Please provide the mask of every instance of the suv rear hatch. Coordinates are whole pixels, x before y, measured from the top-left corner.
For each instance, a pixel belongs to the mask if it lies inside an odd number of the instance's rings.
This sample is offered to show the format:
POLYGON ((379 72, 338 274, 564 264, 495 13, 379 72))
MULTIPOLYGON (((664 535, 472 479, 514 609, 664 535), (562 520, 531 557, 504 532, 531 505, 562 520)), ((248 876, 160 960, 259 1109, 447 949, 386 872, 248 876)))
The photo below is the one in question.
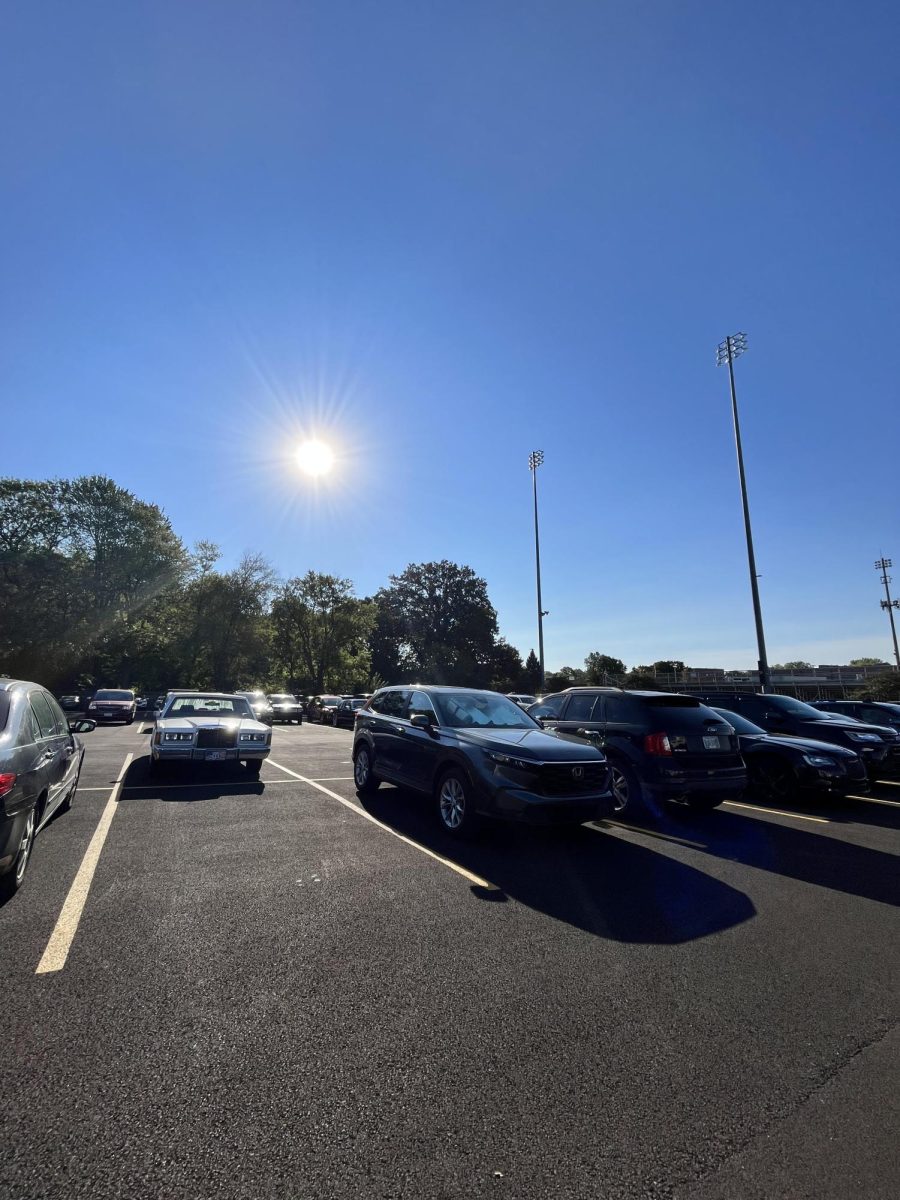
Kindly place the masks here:
POLYGON ((670 758, 685 770, 697 769, 705 772, 716 767, 731 768, 743 766, 737 736, 725 720, 693 697, 674 695, 643 697, 642 702, 647 718, 648 733, 645 737, 645 751, 670 758))

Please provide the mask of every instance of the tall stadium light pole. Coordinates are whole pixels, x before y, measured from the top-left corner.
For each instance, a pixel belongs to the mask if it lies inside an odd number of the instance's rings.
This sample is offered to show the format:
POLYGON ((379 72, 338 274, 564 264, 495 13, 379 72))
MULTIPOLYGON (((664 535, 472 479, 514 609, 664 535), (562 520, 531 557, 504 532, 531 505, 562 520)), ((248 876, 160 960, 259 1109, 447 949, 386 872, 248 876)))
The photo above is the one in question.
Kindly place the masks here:
POLYGON ((771 682, 766 650, 754 550, 753 544, 740 429, 733 366, 734 362, 747 348, 747 338, 743 332, 727 337, 717 348, 717 365, 727 364, 728 368, 733 420, 745 529, 750 578, 759 656, 758 666, 761 690, 768 693, 771 689, 771 682))
POLYGON ((532 473, 533 487, 536 577, 538 626, 539 659, 540 675, 540 692, 543 693, 545 686, 545 670, 543 628, 543 616, 546 615, 542 608, 541 576, 539 534, 537 488, 537 468, 543 465, 544 459, 543 451, 537 450, 530 453, 529 458, 529 467, 532 473))
POLYGON ((895 608, 900 609, 900 600, 892 599, 889 586, 891 579, 886 572, 892 565, 892 560, 883 557, 875 562, 875 568, 881 572, 881 580, 885 589, 886 599, 880 602, 881 607, 887 611, 889 617, 895 657, 898 671, 900 671, 900 652, 893 611, 895 608))

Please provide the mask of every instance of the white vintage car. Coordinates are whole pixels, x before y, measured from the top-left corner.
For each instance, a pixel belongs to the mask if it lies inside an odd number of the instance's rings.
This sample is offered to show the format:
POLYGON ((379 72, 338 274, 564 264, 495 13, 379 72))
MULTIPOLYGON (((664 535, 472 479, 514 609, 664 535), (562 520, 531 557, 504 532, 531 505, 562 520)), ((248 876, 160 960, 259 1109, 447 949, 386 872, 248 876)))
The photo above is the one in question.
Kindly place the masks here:
POLYGON ((261 764, 271 751, 271 729, 255 719, 247 698, 241 695, 181 691, 169 693, 161 711, 157 713, 150 746, 150 771, 157 772, 167 764, 215 763, 242 761, 250 775, 259 775, 261 764))

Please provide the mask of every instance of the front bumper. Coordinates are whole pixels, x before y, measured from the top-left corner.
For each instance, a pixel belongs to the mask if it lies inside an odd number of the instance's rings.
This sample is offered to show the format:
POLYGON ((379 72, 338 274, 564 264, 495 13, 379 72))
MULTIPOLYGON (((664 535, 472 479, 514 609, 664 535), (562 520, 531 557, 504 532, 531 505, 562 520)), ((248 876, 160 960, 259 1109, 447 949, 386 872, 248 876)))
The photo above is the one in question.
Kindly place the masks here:
POLYGON ((88 708, 85 712, 85 716, 90 719, 96 720, 98 724, 109 722, 122 722, 133 721, 135 717, 135 710, 127 709, 112 710, 110 709, 100 710, 88 708))
POLYGON ((808 764, 797 771, 798 785, 803 791, 825 793, 842 796, 852 792, 867 794, 870 789, 869 775, 863 762, 852 763, 846 768, 840 766, 836 769, 818 768, 808 764))
POLYGON ((580 824, 612 815, 615 810, 614 798, 610 791, 600 794, 550 797, 514 787, 503 787, 492 793, 481 795, 478 810, 484 814, 502 819, 536 825, 580 824))
POLYGON ((190 746, 177 746, 153 745, 150 750, 153 761, 164 763, 176 762, 198 764, 243 761, 261 761, 269 757, 271 747, 267 745, 242 747, 214 748, 198 748, 190 746))

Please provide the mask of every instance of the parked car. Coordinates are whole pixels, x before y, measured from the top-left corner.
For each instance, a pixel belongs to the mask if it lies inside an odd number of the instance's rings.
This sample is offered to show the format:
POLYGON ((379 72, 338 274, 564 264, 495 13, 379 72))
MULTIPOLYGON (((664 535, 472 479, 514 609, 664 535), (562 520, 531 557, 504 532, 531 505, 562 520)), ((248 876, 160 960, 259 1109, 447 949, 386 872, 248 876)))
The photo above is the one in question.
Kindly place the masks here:
POLYGON ((79 695, 71 694, 58 696, 58 703, 64 712, 77 712, 81 710, 83 702, 79 695))
POLYGON ((7 899, 16 892, 23 882, 37 834, 56 812, 69 810, 74 799, 84 754, 83 744, 77 734, 95 729, 95 720, 69 720, 53 696, 36 683, 5 679, 0 682, 0 899, 7 899))
POLYGON ((609 770, 601 750, 548 732, 508 698, 495 692, 436 686, 404 687, 380 689, 358 713, 352 753, 355 785, 361 795, 374 791, 384 780, 433 798, 441 826, 450 834, 459 835, 474 827, 481 816, 540 823, 580 823, 610 814, 614 808, 609 788, 609 770))
POLYGON ((521 707, 526 709, 537 702, 537 697, 529 694, 513 693, 507 693, 509 699, 516 703, 521 707))
POLYGON ((772 694, 714 691, 701 697, 705 703, 739 713, 769 733, 779 736, 799 736, 843 746, 859 754, 866 765, 869 777, 873 778, 886 770, 896 770, 900 764, 900 736, 893 731, 859 722, 841 714, 822 712, 808 704, 788 696, 772 694))
POLYGON ((137 711, 145 711, 148 707, 148 698, 144 696, 138 696, 136 699, 136 707, 137 711))
POLYGON ((366 698, 343 698, 332 714, 332 723, 334 727, 345 726, 353 729, 357 712, 367 705, 368 701, 366 698))
POLYGON ((601 746, 609 761, 617 812, 624 813, 644 808, 654 810, 660 802, 675 803, 698 809, 711 809, 730 799, 737 799, 747 787, 747 775, 735 731, 717 714, 693 696, 640 690, 630 691, 609 687, 576 687, 546 697, 527 711, 546 728, 601 746))
POLYGON ((341 701, 342 697, 334 695, 323 695, 312 697, 307 703, 307 718, 310 723, 331 723, 333 715, 341 701))
POLYGON ((95 692, 86 709, 88 717, 99 723, 120 721, 128 725, 133 723, 136 713, 136 702, 134 693, 130 690, 120 689, 103 689, 95 692))
POLYGON ((257 720, 271 726, 274 720, 274 710, 266 695, 261 690, 240 692, 236 693, 246 698, 257 720))
POLYGON ((270 754, 272 730, 255 717, 249 701, 244 694, 207 693, 182 691, 170 693, 161 714, 157 718, 150 742, 150 770, 155 773, 165 766, 186 766, 199 763, 243 762, 249 774, 259 775, 262 762, 270 754))
POLYGON ((856 752, 829 742, 797 737, 773 736, 740 714, 726 709, 716 708, 715 712, 734 728, 738 736, 741 753, 747 766, 750 788, 773 801, 785 802, 798 793, 805 793, 845 795, 851 792, 868 792, 870 786, 865 765, 856 752))
POLYGON ((851 717, 860 722, 893 729, 900 733, 900 703, 856 700, 829 700, 810 702, 819 711, 851 717))
POLYGON ((299 701, 292 694, 268 694, 267 699, 272 710, 272 722, 285 723, 289 724, 294 721, 301 725, 303 717, 303 708, 299 701))

